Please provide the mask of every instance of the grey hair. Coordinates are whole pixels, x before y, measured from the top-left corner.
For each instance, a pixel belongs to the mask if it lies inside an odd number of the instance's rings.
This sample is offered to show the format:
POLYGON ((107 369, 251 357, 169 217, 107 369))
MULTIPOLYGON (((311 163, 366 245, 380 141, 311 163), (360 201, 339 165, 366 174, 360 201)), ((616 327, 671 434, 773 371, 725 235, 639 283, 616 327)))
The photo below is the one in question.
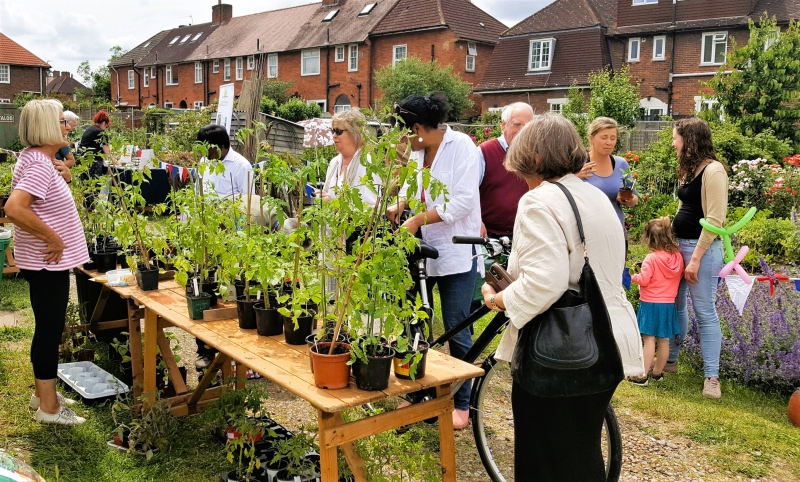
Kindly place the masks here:
POLYGON ((532 117, 534 114, 533 108, 528 104, 523 102, 514 102, 504 107, 501 114, 501 118, 502 122, 508 122, 510 119, 514 110, 519 108, 520 109, 526 109, 532 117))
POLYGON ((534 117, 532 122, 528 123, 515 138, 508 152, 503 164, 507 171, 514 173, 524 178, 539 176, 545 179, 558 178, 570 173, 577 173, 589 159, 580 137, 572 122, 561 115, 548 112, 534 117))
POLYGON ((79 121, 79 116, 73 112, 68 110, 69 111, 64 111, 64 117, 67 122, 77 124, 79 121))
POLYGON ((357 148, 360 148, 364 146, 365 142, 361 129, 366 124, 366 117, 357 109, 347 109, 334 114, 331 124, 338 121, 343 124, 352 137, 357 148))

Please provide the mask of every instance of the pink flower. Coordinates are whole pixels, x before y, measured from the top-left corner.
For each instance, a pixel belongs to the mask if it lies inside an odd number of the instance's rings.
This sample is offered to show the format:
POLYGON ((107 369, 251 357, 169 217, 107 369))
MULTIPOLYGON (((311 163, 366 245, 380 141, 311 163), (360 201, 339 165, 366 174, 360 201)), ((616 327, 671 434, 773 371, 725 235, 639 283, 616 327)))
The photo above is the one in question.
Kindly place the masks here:
POLYGON ((490 136, 491 131, 492 130, 488 127, 487 126, 484 130, 484 134, 488 136, 489 134, 490 136))

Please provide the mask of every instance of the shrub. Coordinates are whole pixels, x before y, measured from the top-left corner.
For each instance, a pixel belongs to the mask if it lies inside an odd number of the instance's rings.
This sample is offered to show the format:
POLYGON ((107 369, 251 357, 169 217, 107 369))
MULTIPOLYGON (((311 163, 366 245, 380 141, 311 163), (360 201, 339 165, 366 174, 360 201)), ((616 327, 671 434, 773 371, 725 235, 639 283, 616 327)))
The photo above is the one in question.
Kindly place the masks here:
POLYGON ((301 98, 296 97, 290 99, 285 103, 279 106, 276 112, 278 116, 289 121, 296 122, 321 116, 321 109, 319 105, 315 103, 306 103, 306 101, 301 98))
POLYGON ((589 120, 602 116, 613 118, 622 126, 629 127, 634 127, 640 111, 639 96, 638 92, 640 83, 634 82, 630 75, 629 65, 615 72, 610 69, 590 73, 588 78, 591 92, 588 109, 588 116, 589 120))
POLYGON ((737 126, 728 122, 710 122, 714 148, 719 159, 727 166, 731 166, 740 160, 762 158, 772 161, 779 161, 792 153, 792 145, 787 141, 778 139, 771 130, 767 129, 753 136, 748 136, 742 133, 741 129, 737 126))
MULTIPOLYGON (((746 245, 751 249, 741 265, 751 268, 759 266, 759 257, 763 257, 767 262, 774 263, 788 264, 795 263, 800 257, 800 239, 798 235, 796 222, 791 219, 780 219, 772 218, 770 210, 764 210, 757 213, 752 220, 735 234, 735 245, 740 246, 746 245)), ((729 211, 728 224, 738 221, 746 213, 746 208, 738 208, 729 211)))
POLYGON ((674 217, 677 212, 678 206, 678 199, 672 194, 655 194, 649 195, 639 191, 639 203, 634 208, 625 208, 626 214, 626 221, 629 231, 629 240, 636 243, 641 237, 643 227, 649 220, 664 216, 674 217))
POLYGON ((742 160, 732 166, 732 175, 730 179, 729 194, 729 206, 746 208, 755 207, 761 210, 768 209, 777 217, 787 217, 797 208, 800 189, 800 168, 793 165, 788 165, 784 167, 776 163, 770 163, 764 159, 759 158, 752 160, 742 160))
MULTIPOLYGON (((286 103, 290 97, 286 93, 292 86, 294 82, 290 81, 266 80, 264 84, 262 92, 263 96, 274 101, 278 105, 286 103)), ((263 99, 262 104, 263 106, 263 99)))
POLYGON ((261 106, 260 108, 261 112, 268 114, 273 115, 278 111, 279 105, 274 99, 270 98, 266 96, 262 96, 261 102, 261 106))

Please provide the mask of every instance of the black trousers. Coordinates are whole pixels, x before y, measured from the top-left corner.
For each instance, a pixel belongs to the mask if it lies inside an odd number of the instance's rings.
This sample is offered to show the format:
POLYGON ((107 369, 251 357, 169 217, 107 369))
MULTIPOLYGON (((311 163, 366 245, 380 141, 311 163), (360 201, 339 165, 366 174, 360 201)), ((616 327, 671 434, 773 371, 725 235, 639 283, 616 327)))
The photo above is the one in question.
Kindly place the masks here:
POLYGON ((35 321, 35 329, 31 347, 30 357, 35 378, 39 380, 48 380, 57 378, 58 354, 58 348, 61 342, 68 302, 70 282, 69 277, 69 271, 49 271, 45 270, 33 271, 24 269, 20 271, 23 277, 29 284, 30 299, 35 321))
POLYGON ((606 408, 612 397, 614 389, 588 396, 543 398, 531 395, 515 382, 512 387, 512 403, 515 437, 515 480, 529 482, 606 482, 604 463, 601 450, 601 432, 606 408))

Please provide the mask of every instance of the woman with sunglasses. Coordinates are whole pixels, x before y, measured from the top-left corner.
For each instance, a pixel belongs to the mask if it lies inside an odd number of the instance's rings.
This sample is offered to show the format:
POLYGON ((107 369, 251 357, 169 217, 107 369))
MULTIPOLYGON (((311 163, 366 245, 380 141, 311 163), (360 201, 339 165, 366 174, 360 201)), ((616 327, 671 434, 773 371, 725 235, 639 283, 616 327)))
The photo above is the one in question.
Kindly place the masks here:
MULTIPOLYGON (((401 225, 413 233, 420 231, 424 241, 438 250, 439 258, 427 260, 428 280, 428 299, 433 301, 432 293, 434 286, 438 284, 442 308, 442 314, 445 330, 450 330, 469 315, 476 274, 480 265, 481 275, 484 268, 474 260, 474 247, 470 245, 452 244, 453 235, 479 236, 481 223, 479 193, 479 164, 478 149, 466 134, 456 132, 442 123, 447 119, 450 104, 443 94, 436 93, 429 96, 411 95, 395 106, 395 118, 411 131, 408 141, 412 150, 410 158, 429 171, 431 176, 444 184, 448 192, 446 203, 443 194, 432 197, 430 191, 420 190, 418 195, 423 207, 401 225)), ((456 429, 463 429, 469 424, 469 398, 471 383, 467 380, 454 396, 453 424, 456 429)), ((451 356, 462 358, 473 344, 469 330, 463 330, 448 342, 451 356)), ((405 205, 401 200, 387 214, 394 222, 405 205)))

